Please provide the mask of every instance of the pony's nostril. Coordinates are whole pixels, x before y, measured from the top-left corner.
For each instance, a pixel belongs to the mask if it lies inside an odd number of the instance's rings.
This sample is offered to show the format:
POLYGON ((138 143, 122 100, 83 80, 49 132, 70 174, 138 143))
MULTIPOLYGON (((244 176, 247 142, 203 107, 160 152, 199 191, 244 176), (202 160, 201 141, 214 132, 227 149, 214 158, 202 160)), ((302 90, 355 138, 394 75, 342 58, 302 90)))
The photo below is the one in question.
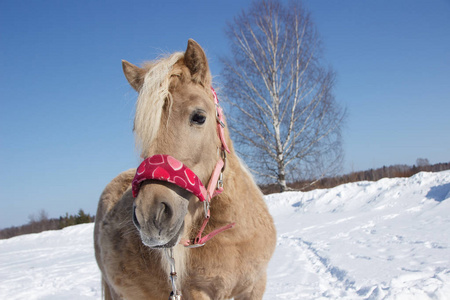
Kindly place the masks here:
POLYGON ((139 231, 140 229, 141 228, 138 220, 136 216, 136 206, 133 206, 133 208, 132 219, 134 224, 137 228, 139 231))
POLYGON ((172 218, 173 212, 171 206, 165 202, 161 202, 158 210, 155 215, 154 224, 157 229, 162 229, 167 222, 172 218))
POLYGON ((170 205, 164 202, 162 202, 164 213, 164 214, 167 219, 171 219, 173 214, 173 213, 172 209, 170 205))

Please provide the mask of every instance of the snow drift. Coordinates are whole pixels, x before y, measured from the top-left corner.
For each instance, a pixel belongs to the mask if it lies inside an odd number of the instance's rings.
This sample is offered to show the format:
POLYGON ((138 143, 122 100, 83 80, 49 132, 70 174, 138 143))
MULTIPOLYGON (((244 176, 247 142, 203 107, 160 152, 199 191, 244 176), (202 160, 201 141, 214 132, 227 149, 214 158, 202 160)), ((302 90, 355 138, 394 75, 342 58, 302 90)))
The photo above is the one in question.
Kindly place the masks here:
MULTIPOLYGON (((297 192, 270 195, 265 197, 276 224, 278 232, 277 248, 269 267, 268 281, 265 299, 450 299, 450 171, 436 173, 420 173, 410 178, 383 179, 376 182, 360 182, 342 185, 332 189, 317 190, 305 193, 297 192)), ((95 262, 93 246, 93 224, 84 224, 60 230, 22 236, 0 241, 0 299, 101 299, 100 274, 95 262)))

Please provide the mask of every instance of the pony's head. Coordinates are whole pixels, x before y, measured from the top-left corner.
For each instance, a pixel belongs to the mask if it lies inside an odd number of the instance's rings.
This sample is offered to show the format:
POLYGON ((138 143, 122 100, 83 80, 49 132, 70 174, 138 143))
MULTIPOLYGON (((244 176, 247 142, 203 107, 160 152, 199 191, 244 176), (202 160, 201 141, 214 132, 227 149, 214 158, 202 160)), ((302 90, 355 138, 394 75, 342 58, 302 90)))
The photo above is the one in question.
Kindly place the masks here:
MULTIPOLYGON (((206 56, 202 48, 193 40, 189 40, 186 53, 175 53, 168 57, 146 64, 141 68, 123 60, 123 69, 128 82, 139 94, 137 102, 134 129, 137 143, 141 149, 141 155, 144 159, 159 154, 169 155, 182 163, 196 174, 202 182, 208 182, 212 172, 220 156, 221 142, 217 134, 216 112, 213 94, 211 90, 211 76, 206 56)), ((190 223, 196 214, 204 212, 199 208, 203 206, 193 194, 172 183, 155 180, 146 180, 140 184, 140 189, 134 203, 133 220, 140 233, 143 243, 150 247, 172 247, 177 243, 186 223, 190 223)))

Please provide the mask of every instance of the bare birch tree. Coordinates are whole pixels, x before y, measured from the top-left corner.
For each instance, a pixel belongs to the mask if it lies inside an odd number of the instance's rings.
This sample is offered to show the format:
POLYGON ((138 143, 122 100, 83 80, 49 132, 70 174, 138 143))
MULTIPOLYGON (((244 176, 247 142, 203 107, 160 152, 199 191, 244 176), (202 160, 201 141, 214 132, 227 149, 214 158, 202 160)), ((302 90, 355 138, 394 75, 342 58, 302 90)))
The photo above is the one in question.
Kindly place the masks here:
POLYGON ((280 1, 254 1, 249 10, 240 14, 228 26, 227 33, 231 46, 232 55, 222 59, 223 67, 224 95, 232 109, 229 123, 241 153, 249 166, 260 178, 265 177, 277 182, 282 192, 287 189, 286 180, 318 178, 341 166, 342 149, 341 142, 341 128, 345 112, 336 102, 332 93, 335 76, 333 70, 322 66, 322 57, 319 37, 309 15, 298 1, 292 1, 285 8, 280 1))

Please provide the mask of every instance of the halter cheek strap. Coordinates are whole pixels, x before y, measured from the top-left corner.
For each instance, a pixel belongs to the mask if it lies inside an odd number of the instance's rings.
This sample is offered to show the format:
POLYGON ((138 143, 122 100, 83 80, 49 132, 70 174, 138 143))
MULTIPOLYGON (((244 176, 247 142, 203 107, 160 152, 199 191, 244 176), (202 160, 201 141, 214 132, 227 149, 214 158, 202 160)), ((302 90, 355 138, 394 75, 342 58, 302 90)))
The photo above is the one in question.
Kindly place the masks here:
POLYGON ((225 165, 226 153, 230 151, 225 141, 224 128, 225 127, 222 108, 219 105, 217 96, 213 88, 211 88, 214 97, 214 101, 216 108, 217 132, 222 144, 222 156, 217 163, 214 169, 208 184, 208 188, 206 189, 196 174, 181 162, 171 156, 163 154, 159 154, 149 157, 142 162, 137 169, 136 174, 132 182, 132 189, 133 197, 137 197, 142 182, 150 179, 164 181, 172 183, 192 193, 199 198, 200 201, 204 203, 204 209, 205 215, 203 223, 199 232, 193 241, 183 240, 180 242, 187 247, 198 247, 202 246, 210 239, 217 234, 223 231, 234 227, 235 223, 231 223, 223 227, 216 229, 207 235, 202 237, 203 232, 210 218, 210 203, 211 199, 223 191, 223 185, 222 178, 225 165))
POLYGON ((223 113, 222 109, 219 104, 217 95, 214 89, 211 87, 212 92, 214 97, 214 102, 216 106, 216 117, 218 134, 222 144, 222 150, 228 152, 226 153, 230 153, 230 151, 227 145, 225 138, 224 130, 225 126, 223 113))

